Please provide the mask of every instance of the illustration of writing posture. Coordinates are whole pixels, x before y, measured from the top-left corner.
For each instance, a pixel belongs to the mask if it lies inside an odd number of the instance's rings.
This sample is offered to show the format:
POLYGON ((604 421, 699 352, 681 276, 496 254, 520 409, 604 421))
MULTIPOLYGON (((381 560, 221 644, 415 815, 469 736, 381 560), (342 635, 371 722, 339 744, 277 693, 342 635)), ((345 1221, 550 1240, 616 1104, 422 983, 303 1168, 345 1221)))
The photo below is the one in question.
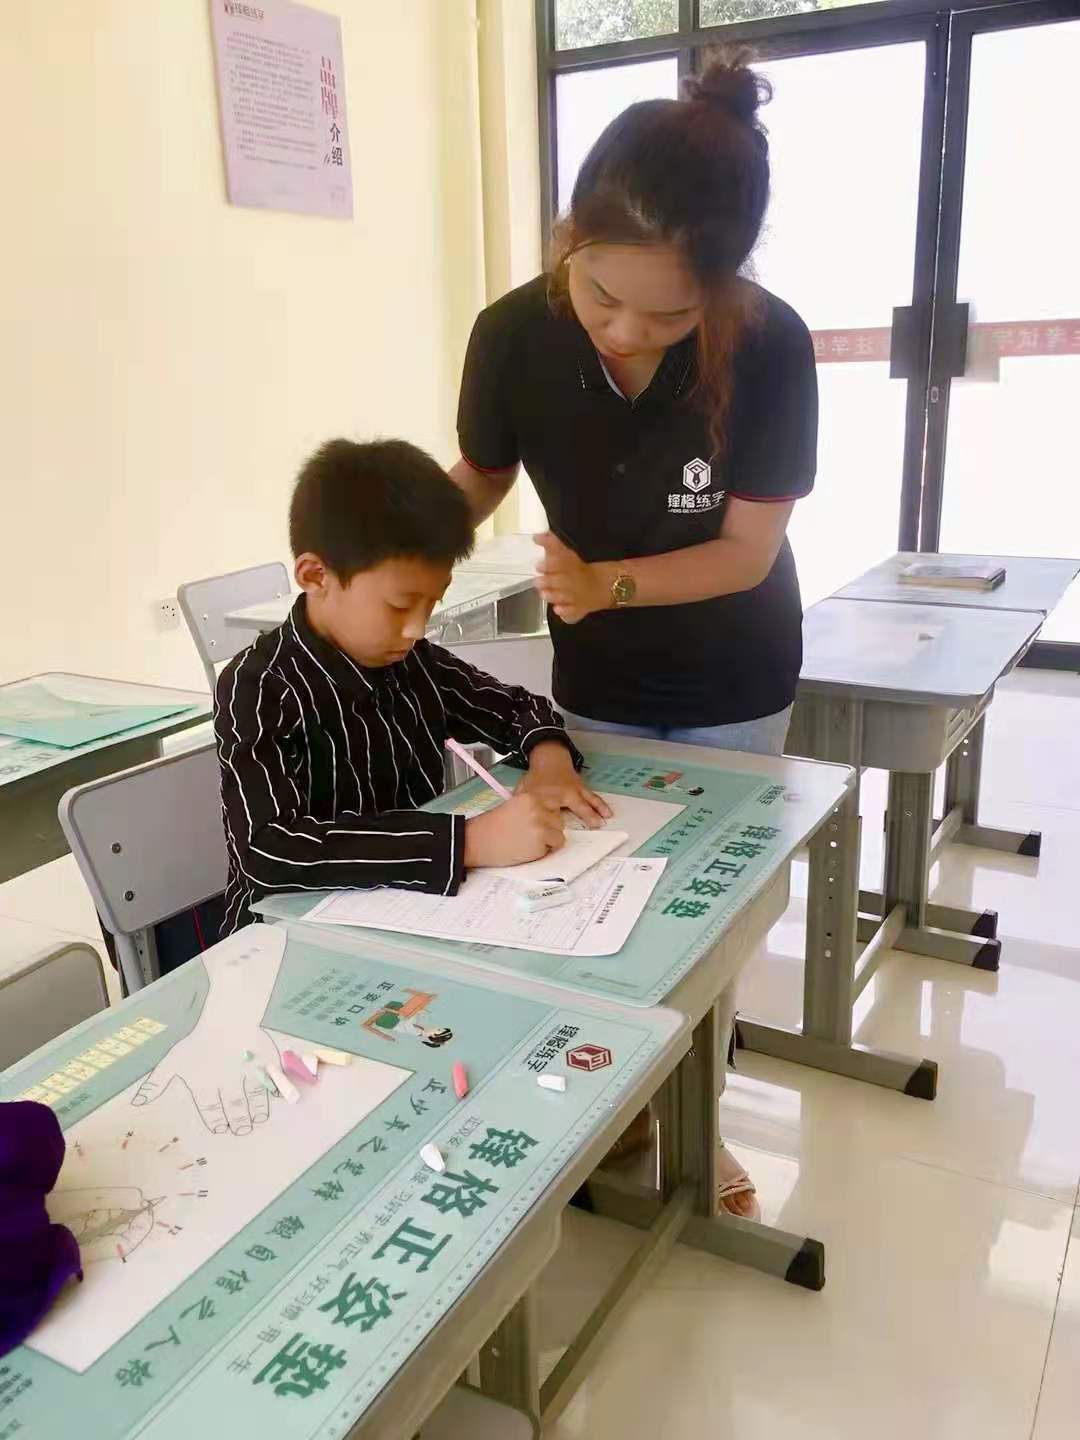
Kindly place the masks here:
POLYGON ((127 1257, 151 1234, 154 1224, 154 1204, 137 1186, 108 1186, 95 1188, 58 1189, 50 1198, 48 1206, 51 1221, 68 1226, 78 1242, 84 1264, 127 1257))
MULTIPOLYGON (((244 1136, 271 1118, 271 1098, 258 1070, 268 1064, 280 1066, 280 1050, 276 1038, 261 1026, 287 945, 285 928, 259 926, 252 932, 231 937, 232 951, 209 971, 210 985, 194 1028, 169 1051, 138 1087, 130 1103, 137 1108, 153 1104, 174 1084, 185 1088, 204 1125, 211 1133, 244 1136), (253 1051, 255 1060, 245 1063, 242 1052, 253 1051)), ((283 1036, 281 1049, 298 1043, 283 1036)))

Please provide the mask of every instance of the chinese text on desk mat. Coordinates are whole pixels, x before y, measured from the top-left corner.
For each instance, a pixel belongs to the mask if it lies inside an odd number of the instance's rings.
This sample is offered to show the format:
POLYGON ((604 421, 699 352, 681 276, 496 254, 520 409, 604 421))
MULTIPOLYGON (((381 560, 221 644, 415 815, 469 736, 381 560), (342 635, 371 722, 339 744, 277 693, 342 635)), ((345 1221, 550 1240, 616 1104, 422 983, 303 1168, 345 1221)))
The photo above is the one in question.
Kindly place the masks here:
MULTIPOLYGON (((601 753, 590 756, 586 774, 593 789, 677 802, 686 808, 636 852, 643 857, 667 856, 668 868, 624 948, 615 955, 600 958, 558 955, 379 932, 379 942, 454 958, 465 954, 470 963, 551 982, 631 1005, 650 1006, 660 1003, 717 939, 740 909, 770 880, 801 838, 802 817, 788 818, 785 786, 751 775, 703 766, 663 771, 650 759, 601 753)), ((274 918, 301 919, 321 899, 321 895, 272 897, 255 908, 274 918)), ((478 780, 425 807, 436 810, 461 809, 485 793, 478 780)), ((521 772, 499 766, 498 774, 512 785, 521 772)))
POLYGON ((667 1012, 614 1019, 575 1012, 285 938, 281 927, 250 927, 125 1003, 78 1028, 0 1076, 3 1099, 35 1098, 54 1107, 65 1129, 68 1155, 48 1208, 80 1237, 86 1280, 69 1288, 32 1337, 0 1366, 0 1435, 68 1440, 75 1415, 95 1415, 94 1436, 188 1440, 196 1431, 234 1436, 331 1437, 343 1436, 583 1142, 608 1121, 617 1096, 633 1087, 680 1024, 667 1012), (290 1046, 332 1046, 356 1057, 348 1067, 324 1066, 294 1107, 254 1085, 243 1057, 290 1046), (272 995, 263 1023, 230 1005, 229 1025, 204 1043, 219 966, 272 963, 272 995), (455 1059, 466 1063, 472 1087, 464 1103, 455 1101, 450 1074, 455 1059), (420 1146, 437 1142, 449 1168, 438 1176, 419 1161, 420 1146), (564 1095, 539 1089, 536 1074, 555 1066, 569 1081, 564 1095), (234 1091, 248 1108, 237 1125, 234 1091))

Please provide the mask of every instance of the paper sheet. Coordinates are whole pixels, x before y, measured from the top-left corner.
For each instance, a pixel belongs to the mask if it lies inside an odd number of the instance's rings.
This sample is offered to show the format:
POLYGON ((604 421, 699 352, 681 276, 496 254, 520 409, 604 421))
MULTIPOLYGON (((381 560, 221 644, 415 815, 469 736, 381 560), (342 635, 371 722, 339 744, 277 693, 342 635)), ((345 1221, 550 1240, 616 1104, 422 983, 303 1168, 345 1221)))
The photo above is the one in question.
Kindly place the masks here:
POLYGON ((608 859, 600 862, 567 888, 573 897, 563 906, 530 912, 520 909, 521 886, 490 871, 473 871, 455 897, 425 895, 403 890, 343 891, 332 893, 305 916, 305 923, 359 926, 457 941, 496 945, 545 953, 599 956, 616 954, 624 945, 660 879, 667 861, 663 859, 608 859))
POLYGON ((623 845, 629 838, 626 832, 605 828, 599 831, 567 828, 564 845, 561 849, 538 860, 511 867, 492 867, 488 873, 501 876, 521 887, 545 887, 570 883, 623 845))
MULTIPOLYGON (((630 856, 686 809, 684 805, 623 794, 597 791, 613 811, 612 818, 606 822, 606 828, 625 833, 625 838, 612 853, 616 856, 630 856)), ((454 812, 470 817, 484 813, 502 802, 494 793, 489 792, 461 804, 454 812)), ((567 816, 567 834, 585 827, 576 817, 567 816)))

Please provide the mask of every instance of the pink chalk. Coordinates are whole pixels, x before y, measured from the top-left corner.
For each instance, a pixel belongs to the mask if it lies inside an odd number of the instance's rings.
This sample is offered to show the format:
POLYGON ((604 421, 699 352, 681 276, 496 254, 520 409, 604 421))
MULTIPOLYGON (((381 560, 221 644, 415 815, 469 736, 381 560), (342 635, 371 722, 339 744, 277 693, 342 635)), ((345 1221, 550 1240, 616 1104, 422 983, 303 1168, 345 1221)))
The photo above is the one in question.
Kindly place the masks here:
POLYGON ((282 1052, 282 1067, 286 1074, 307 1084, 315 1083, 315 1077, 297 1054, 293 1051, 288 1049, 282 1052))
POLYGON ((455 1095, 460 1101, 468 1094, 469 1084, 465 1066, 459 1061, 452 1066, 452 1079, 455 1095))

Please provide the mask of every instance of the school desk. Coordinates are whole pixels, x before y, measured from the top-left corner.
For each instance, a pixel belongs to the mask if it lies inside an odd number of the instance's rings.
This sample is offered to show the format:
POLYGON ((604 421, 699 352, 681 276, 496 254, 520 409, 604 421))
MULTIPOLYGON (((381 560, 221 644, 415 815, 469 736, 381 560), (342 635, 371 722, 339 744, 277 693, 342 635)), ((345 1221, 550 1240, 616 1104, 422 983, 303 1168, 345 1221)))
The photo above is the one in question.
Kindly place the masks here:
POLYGON ((1035 612, 833 598, 808 610, 804 627, 805 658, 787 748, 794 753, 889 771, 883 892, 858 892, 858 786, 846 800, 840 823, 850 837, 839 882, 844 895, 858 894, 858 913, 845 916, 841 943, 848 946, 854 926, 860 939, 870 941, 852 973, 851 984, 831 998, 837 1026, 850 1025, 850 1010, 888 947, 997 970, 1000 956, 996 915, 929 903, 929 871, 940 849, 950 840, 1037 855, 1037 837, 979 826, 975 815, 984 718, 998 681, 1015 667, 1037 635, 1044 616, 1035 612), (934 772, 946 761, 945 816, 935 827, 933 812, 934 772))
POLYGON ((1080 560, 1043 557, 902 552, 887 558, 835 592, 831 598, 889 601, 894 603, 1016 610, 1048 615, 1060 601, 1080 570, 1080 560), (1006 571, 1005 579, 997 588, 989 591, 952 586, 901 583, 898 576, 902 568, 913 563, 936 563, 940 561, 982 564, 1000 564, 1006 571))
MULTIPOLYGON (((454 959, 498 983, 513 976, 560 987, 567 993, 618 1002, 630 1015, 659 1003, 687 1014, 694 1027, 693 1051, 657 1097, 661 1140, 659 1189, 599 1176, 588 1187, 595 1211, 816 1290, 824 1281, 824 1249, 818 1240, 732 1217, 718 1212, 716 1100, 726 1038, 725 1005, 731 985, 786 907, 790 860, 807 839, 819 860, 830 847, 823 837, 855 779, 848 768, 579 732, 574 738, 585 754, 587 779, 595 789, 682 804, 684 808, 635 853, 668 860, 663 877, 625 946, 615 955, 597 959, 443 941, 380 931, 310 925, 304 918, 322 895, 270 897, 257 907, 264 916, 313 935, 332 928, 345 944, 366 949, 374 945, 417 961, 454 959), (674 1215, 671 1201, 690 1186, 692 1211, 674 1215)), ((543 1387, 542 1415, 550 1422, 578 1385, 589 1346, 573 1347, 543 1387)), ((876 1078, 900 1059, 851 1050, 851 1072, 876 1078)), ((477 781, 431 803, 433 809, 469 809, 485 793, 477 781)), ((831 960, 823 953, 807 962, 808 987, 826 983, 831 960)), ((926 1063, 910 1059, 894 1082, 901 1089, 926 1063)), ((500 765, 497 777, 511 785, 521 773, 500 765)))
POLYGON ((536 1411, 538 1362, 534 1329, 503 1335, 500 1324, 552 1255, 565 1203, 688 1048, 689 1024, 670 1010, 621 1007, 504 975, 495 985, 460 967, 341 945, 337 938, 255 924, 0 1075, 0 1098, 32 1098, 53 1107, 65 1130, 67 1156, 48 1209, 80 1238, 86 1280, 70 1287, 27 1342, 0 1366, 0 1434, 64 1440, 92 1414, 95 1440, 189 1440, 193 1433, 241 1440, 411 1437, 478 1353, 486 1388, 506 1392, 536 1411), (348 1052, 350 1066, 322 1064, 295 1104, 268 1095, 259 1069, 286 1048, 348 1052), (470 1092, 458 1102, 450 1073, 459 1059, 468 1067, 470 1092), (421 1149, 434 1142, 446 1164, 440 1175, 420 1160, 421 1149), (568 1078, 564 1094, 537 1085, 545 1071, 568 1078))
MULTIPOLYGON (((463 641, 492 639, 501 631, 532 630, 540 620, 540 605, 531 573, 520 571, 467 570, 459 567, 454 573, 450 586, 432 614, 427 631, 428 638, 436 642, 459 643, 463 641)), ((295 596, 285 597, 245 607, 226 614, 225 625, 268 632, 285 622, 295 596)))
POLYGON ((178 713, 71 748, 0 735, 0 883, 69 852, 56 815, 61 796, 71 787, 157 757, 164 738, 210 719, 211 710, 207 695, 66 673, 46 673, 0 686, 0 692, 17 696, 21 688, 44 685, 57 694, 94 705, 125 707, 179 705, 178 713))

